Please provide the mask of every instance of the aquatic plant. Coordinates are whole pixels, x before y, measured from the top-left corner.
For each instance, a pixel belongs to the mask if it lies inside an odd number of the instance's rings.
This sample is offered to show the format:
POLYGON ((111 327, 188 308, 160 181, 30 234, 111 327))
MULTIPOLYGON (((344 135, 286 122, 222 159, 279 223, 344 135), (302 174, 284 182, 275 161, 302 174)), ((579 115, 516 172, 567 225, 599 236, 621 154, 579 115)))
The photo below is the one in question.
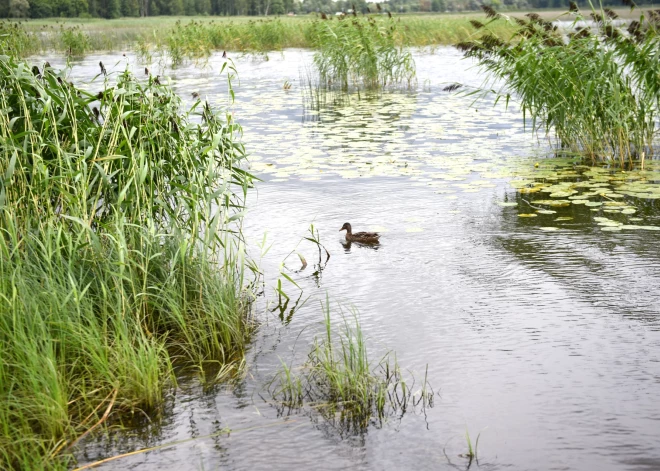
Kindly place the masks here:
MULTIPOLYGON (((531 119, 532 129, 556 136, 558 150, 581 154, 595 161, 601 159, 616 159, 622 164, 639 159, 643 165, 644 157, 653 155, 653 142, 657 133, 660 90, 658 74, 653 72, 659 68, 657 50, 660 45, 657 31, 658 19, 640 17, 640 21, 632 23, 628 32, 621 31, 604 11, 600 14, 594 11, 597 22, 592 28, 579 28, 565 41, 558 27, 534 14, 528 15, 529 20, 518 20, 519 28, 511 39, 504 41, 490 34, 456 45, 466 56, 476 58, 483 69, 490 73, 492 79, 504 81, 505 88, 497 92, 500 97, 519 100, 526 119, 531 119)), ((576 14, 576 22, 585 18, 575 6, 570 14, 576 14)))
POLYGON ((369 89, 376 89, 390 85, 411 86, 415 77, 415 66, 411 54, 399 45, 397 24, 391 19, 376 19, 372 17, 361 18, 356 17, 342 21, 318 21, 314 23, 310 35, 312 44, 318 51, 314 56, 314 64, 325 87, 331 88, 335 86, 345 90, 353 86, 369 89))
POLYGON ((21 23, 2 20, 0 23, 0 50, 5 54, 22 57, 40 51, 40 45, 34 33, 27 31, 21 23))
POLYGON ((61 25, 58 35, 61 43, 61 47, 69 57, 83 57, 91 48, 90 39, 88 35, 80 26, 66 27, 61 25))
POLYGON ((272 395, 287 411, 302 407, 306 403, 313 404, 315 410, 319 411, 326 420, 339 421, 341 431, 358 434, 367 427, 372 419, 380 422, 389 414, 403 414, 411 405, 433 406, 433 392, 425 378, 421 389, 414 392, 414 382, 410 385, 404 378, 395 356, 387 353, 376 364, 369 360, 365 338, 354 311, 350 318, 342 313, 342 328, 335 332, 331 318, 330 304, 327 299, 324 308, 324 335, 315 338, 306 362, 302 367, 299 374, 283 362, 282 367, 269 386, 272 395))
MULTIPOLYGON (((207 52, 222 50, 265 55, 270 51, 277 51, 287 48, 312 48, 317 21, 305 17, 268 19, 228 18, 199 18, 188 22, 172 17, 148 17, 110 20, 87 20, 82 24, 77 20, 63 20, 35 19, 17 26, 29 39, 30 45, 20 56, 51 50, 67 53, 71 42, 75 46, 80 38, 62 40, 61 29, 86 36, 85 53, 130 48, 136 50, 143 58, 154 51, 167 52, 168 44, 174 40, 173 46, 184 53, 183 60, 201 60, 207 52), (182 33, 182 38, 173 37, 176 31, 182 33)), ((397 47, 433 47, 440 44, 451 44, 471 38, 474 34, 467 17, 406 15, 396 19, 397 47)), ((503 38, 511 35, 516 28, 507 22, 503 20, 488 25, 491 33, 503 38)), ((484 15, 474 15, 475 20, 482 20, 484 15)), ((329 21, 335 26, 339 21, 329 21)), ((377 21, 385 20, 377 17, 377 21)))
POLYGON ((0 359, 0 468, 33 469, 64 466, 79 437, 130 410, 148 413, 160 404, 164 389, 174 384, 173 366, 198 368, 207 363, 240 362, 251 327, 243 247, 238 233, 243 202, 252 177, 239 167, 245 152, 236 138, 241 128, 222 111, 197 102, 190 111, 182 111, 179 98, 156 77, 142 83, 126 71, 116 77, 116 85, 104 83, 99 93, 89 93, 63 80, 61 74, 48 66, 34 67, 0 55, 0 359))

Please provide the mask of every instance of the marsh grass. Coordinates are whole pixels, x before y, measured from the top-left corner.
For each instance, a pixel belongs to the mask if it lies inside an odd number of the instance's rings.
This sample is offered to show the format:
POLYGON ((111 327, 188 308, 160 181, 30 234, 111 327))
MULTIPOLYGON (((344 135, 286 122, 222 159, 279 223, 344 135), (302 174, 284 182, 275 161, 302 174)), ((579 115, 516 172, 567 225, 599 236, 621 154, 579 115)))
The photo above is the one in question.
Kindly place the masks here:
POLYGON ((346 91, 351 87, 366 89, 377 89, 389 86, 399 86, 410 87, 415 81, 415 65, 410 52, 403 49, 398 32, 397 23, 391 18, 355 17, 335 22, 327 20, 318 21, 313 24, 309 34, 314 48, 318 50, 314 56, 314 65, 319 74, 322 86, 329 88, 339 88, 346 91))
POLYGON ((417 405, 433 407, 433 393, 425 376, 421 389, 415 392, 414 380, 406 381, 395 356, 389 353, 374 363, 369 359, 365 338, 355 313, 348 316, 341 314, 342 321, 339 329, 334 328, 328 300, 324 306, 324 331, 322 336, 315 338, 306 362, 298 371, 283 362, 280 370, 269 385, 270 394, 281 406, 281 411, 291 411, 306 406, 320 413, 324 419, 335 424, 342 433, 362 433, 370 423, 380 424, 389 415, 402 416, 409 409, 417 405))
POLYGON ((22 57, 39 52, 41 48, 41 46, 35 34, 27 31, 22 23, 3 20, 0 23, 0 51, 6 54, 22 57))
POLYGON ((61 24, 58 36, 61 43, 61 47, 69 57, 75 57, 77 58, 82 57, 93 48, 92 47, 88 34, 82 30, 80 26, 66 27, 61 24))
MULTIPOLYGON (((190 53, 189 57, 183 56, 183 60, 199 60, 209 51, 228 51, 255 54, 267 59, 269 52, 282 50, 286 48, 313 48, 318 20, 308 17, 265 19, 256 20, 252 17, 233 17, 229 18, 207 17, 149 17, 145 18, 127 18, 112 20, 86 19, 56 19, 32 20, 19 26, 30 47, 20 48, 22 57, 39 52, 56 51, 68 53, 70 39, 62 40, 62 30, 85 35, 87 44, 85 52, 123 50, 134 50, 144 57, 148 54, 161 53, 172 47, 178 52, 190 53)), ((452 44, 473 37, 474 32, 469 23, 471 19, 483 20, 484 15, 473 14, 464 16, 448 15, 408 15, 397 18, 397 47, 422 47, 452 44)), ((509 37, 516 28, 509 23, 502 21, 490 25, 491 31, 499 37, 509 37)), ((380 22, 387 18, 372 14, 374 20, 380 22)), ((334 27, 340 22, 331 20, 334 27)))
MULTIPOLYGON (((567 38, 551 23, 531 13, 526 20, 517 19, 518 30, 507 42, 482 31, 480 38, 457 44, 466 56, 476 58, 480 66, 496 80, 504 81, 504 89, 496 92, 500 98, 519 100, 526 120, 534 130, 556 139, 555 145, 559 151, 582 155, 594 161, 616 159, 622 166, 639 160, 643 166, 644 159, 654 155, 654 141, 657 136, 660 93, 660 77, 656 72, 660 66, 657 50, 660 46, 658 31, 660 16, 656 12, 647 18, 643 15, 624 32, 614 24, 615 13, 604 10, 593 10, 592 17, 597 20, 592 27, 575 29, 567 38)), ((575 4, 566 15, 574 15, 574 21, 585 20, 584 16, 575 4)), ((500 15, 494 11, 489 11, 491 17, 499 19, 500 15)), ((488 24, 478 30, 488 30, 488 24)))
POLYGON ((142 83, 127 72, 117 75, 115 85, 103 81, 98 93, 91 94, 63 80, 63 75, 49 67, 33 67, 6 56, 0 56, 0 311, 0 468, 31 469, 66 467, 77 438, 112 420, 121 420, 122 413, 140 410, 147 414, 159 408, 165 390, 175 384, 174 368, 199 370, 210 364, 219 365, 215 379, 226 379, 233 364, 240 365, 252 327, 244 250, 239 233, 244 199, 252 177, 239 168, 245 152, 236 138, 241 128, 222 111, 198 102, 190 111, 181 111, 179 98, 167 87, 152 78, 142 83))

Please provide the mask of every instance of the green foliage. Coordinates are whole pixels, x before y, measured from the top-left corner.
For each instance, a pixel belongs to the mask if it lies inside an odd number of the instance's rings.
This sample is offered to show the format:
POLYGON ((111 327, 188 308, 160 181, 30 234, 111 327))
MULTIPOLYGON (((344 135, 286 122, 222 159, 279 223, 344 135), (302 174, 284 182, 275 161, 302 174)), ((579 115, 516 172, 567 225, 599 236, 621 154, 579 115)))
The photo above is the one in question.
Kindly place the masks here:
POLYGON ((314 57, 314 63, 320 75, 322 83, 329 87, 338 86, 345 91, 351 86, 363 87, 369 89, 376 89, 390 85, 401 85, 410 86, 415 77, 415 66, 411 54, 401 48, 396 22, 390 19, 359 18, 356 17, 337 22, 327 21, 316 21, 308 34, 314 47, 319 50, 314 57))
POLYGON ((376 365, 369 360, 365 339, 355 314, 352 322, 342 314, 342 329, 334 331, 330 310, 330 303, 326 302, 324 312, 324 333, 321 339, 315 338, 306 363, 298 375, 285 363, 270 384, 270 392, 285 408, 292 409, 302 407, 307 401, 328 420, 334 421, 339 414, 339 429, 343 432, 362 433, 373 418, 381 420, 388 414, 402 414, 410 407, 420 404, 424 407, 433 405, 433 392, 425 378, 420 391, 413 391, 415 384, 408 384, 403 377, 396 359, 387 354, 376 365))
POLYGON ((78 26, 68 28, 64 26, 61 26, 59 32, 59 39, 61 44, 61 48, 65 51, 68 56, 73 57, 81 57, 85 55, 85 53, 91 49, 90 41, 88 35, 78 26))
POLYGON ((30 6, 28 0, 9 0, 9 5, 8 16, 14 18, 25 18, 29 16, 29 8, 30 6))
POLYGON ((7 54, 21 57, 39 52, 40 46, 34 34, 28 32, 18 23, 7 21, 0 21, 0 50, 7 54))
POLYGON ((238 167, 245 153, 234 137, 241 129, 224 114, 200 103, 182 114, 179 98, 154 78, 143 84, 127 72, 96 95, 74 87, 48 66, 41 70, 0 55, 0 345, 0 469, 37 469, 67 465, 66 455, 76 438, 107 418, 103 412, 150 411, 162 401, 163 388, 173 385, 173 364, 198 368, 209 362, 240 362, 251 326, 247 311, 250 300, 243 291, 244 281, 243 249, 239 237, 235 237, 250 176, 238 167))
MULTIPOLYGON (((659 57, 656 51, 660 48, 658 30, 660 14, 633 22, 628 32, 621 31, 613 24, 614 12, 594 11, 591 15, 598 21, 592 29, 578 29, 567 42, 552 24, 532 14, 529 21, 520 21, 520 28, 510 41, 502 41, 490 34, 457 45, 468 56, 477 58, 481 66, 495 78, 505 81, 507 89, 501 93, 508 102, 511 92, 520 102, 525 116, 531 119, 533 129, 556 135, 559 149, 584 155, 592 159, 618 159, 622 166, 625 161, 640 160, 653 155, 653 142, 656 135, 660 100, 660 76, 654 72, 660 69, 659 57)), ((576 21, 584 18, 578 11, 576 21)))

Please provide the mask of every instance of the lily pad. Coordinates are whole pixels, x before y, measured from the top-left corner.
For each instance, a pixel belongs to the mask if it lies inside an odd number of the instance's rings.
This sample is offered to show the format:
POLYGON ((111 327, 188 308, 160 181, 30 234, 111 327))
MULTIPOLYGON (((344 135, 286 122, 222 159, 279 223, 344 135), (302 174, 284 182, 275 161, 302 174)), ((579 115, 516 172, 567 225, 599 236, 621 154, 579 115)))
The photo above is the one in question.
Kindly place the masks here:
POLYGON ((548 226, 546 227, 539 227, 540 230, 548 232, 558 231, 560 229, 557 227, 548 226))
POLYGON ((524 213, 522 214, 518 214, 519 218, 520 217, 528 218, 537 217, 537 214, 531 213, 524 213))

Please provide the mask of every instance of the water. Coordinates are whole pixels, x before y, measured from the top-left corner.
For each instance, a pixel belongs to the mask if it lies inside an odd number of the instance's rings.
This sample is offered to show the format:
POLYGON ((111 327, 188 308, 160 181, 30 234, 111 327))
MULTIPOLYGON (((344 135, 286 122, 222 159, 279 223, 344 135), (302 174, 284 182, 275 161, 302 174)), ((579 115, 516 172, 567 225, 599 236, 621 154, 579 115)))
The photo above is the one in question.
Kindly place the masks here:
MULTIPOLYGON (((247 375, 239 384, 204 390, 193 380, 184 381, 169 397, 162 416, 136 429, 85 442, 78 455, 81 464, 140 449, 180 443, 112 461, 99 469, 360 469, 467 469, 465 430, 475 439, 479 432, 478 461, 470 466, 488 470, 660 470, 660 410, 656 404, 660 388, 660 287, 658 212, 653 186, 659 179, 654 161, 642 172, 592 171, 567 160, 545 158, 546 147, 524 131, 520 112, 485 99, 472 105, 473 98, 444 93, 441 88, 455 81, 477 86, 483 80, 453 49, 440 48, 433 54, 416 54, 419 84, 415 92, 395 92, 324 109, 319 114, 303 112, 299 79, 301 67, 311 59, 307 51, 271 54, 268 62, 236 58, 241 81, 233 114, 243 126, 253 171, 264 180, 250 196, 246 228, 251 254, 264 269, 266 286, 257 315, 261 324, 247 358, 247 375), (347 436, 310 409, 280 417, 265 387, 282 361, 300 365, 319 329, 326 295, 335 311, 357 308, 373 359, 389 350, 396 351, 399 363, 421 378, 428 364, 428 378, 436 393, 434 408, 413 411, 357 436, 347 436), (550 198, 540 193, 517 193, 513 186, 529 186, 541 174, 554 183, 581 180, 588 185, 571 191, 599 193, 587 199, 608 204, 549 206, 534 201, 550 198), (273 290, 281 261, 295 249, 310 263, 304 271, 295 253, 285 259, 286 271, 302 289, 304 305, 290 315, 299 291, 283 279, 284 289, 293 299, 282 313, 273 290), (381 230, 383 242, 377 247, 345 246, 339 228, 348 220, 356 230, 381 230), (302 240, 312 222, 332 257, 319 270, 316 247, 302 240), (258 246, 265 233, 271 249, 262 259, 258 246), (286 79, 294 85, 288 92, 282 88, 286 79), (642 191, 650 198, 634 198, 642 191)), ((226 101, 226 85, 217 73, 223 59, 214 56, 205 70, 189 66, 171 73, 175 87, 190 102, 193 90, 215 102, 226 101)), ((92 56, 72 69, 73 78, 90 79, 97 71, 99 60, 112 65, 111 56, 92 56)))

